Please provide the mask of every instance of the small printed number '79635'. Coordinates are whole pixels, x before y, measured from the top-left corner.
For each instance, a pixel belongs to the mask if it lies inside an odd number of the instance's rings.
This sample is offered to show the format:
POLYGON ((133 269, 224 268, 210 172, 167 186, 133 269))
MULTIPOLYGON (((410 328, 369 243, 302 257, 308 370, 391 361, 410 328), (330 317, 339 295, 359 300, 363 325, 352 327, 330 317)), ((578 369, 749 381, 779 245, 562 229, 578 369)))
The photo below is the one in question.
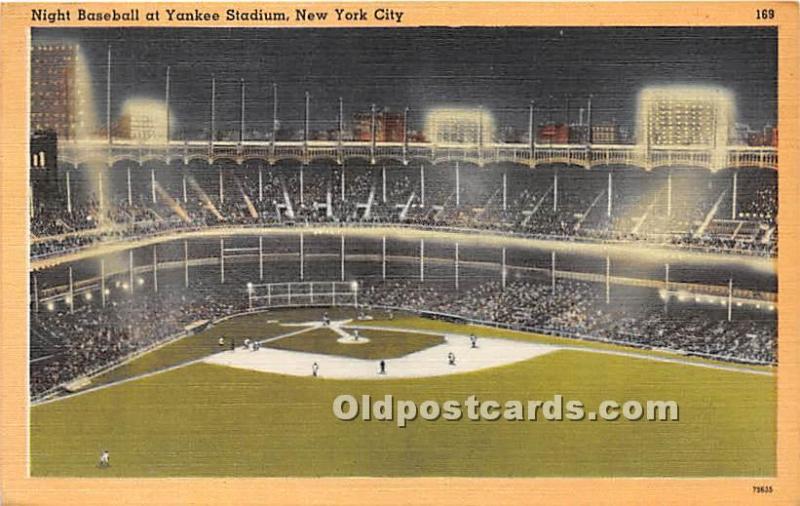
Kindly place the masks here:
POLYGON ((758 494, 769 494, 773 492, 773 487, 770 485, 758 485, 752 487, 753 491, 753 493, 758 494))
POLYGON ((774 19, 775 15, 774 9, 757 9, 756 12, 756 19, 760 20, 773 19, 774 19))

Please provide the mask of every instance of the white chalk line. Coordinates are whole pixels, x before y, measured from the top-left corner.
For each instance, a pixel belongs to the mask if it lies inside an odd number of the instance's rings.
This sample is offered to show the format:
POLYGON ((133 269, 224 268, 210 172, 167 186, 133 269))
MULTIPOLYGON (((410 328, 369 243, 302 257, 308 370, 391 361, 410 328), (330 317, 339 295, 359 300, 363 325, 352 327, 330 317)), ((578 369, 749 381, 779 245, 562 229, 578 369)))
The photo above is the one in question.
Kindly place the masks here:
MULTIPOLYGON (((767 376, 774 376, 775 372, 747 368, 721 364, 716 364, 699 361, 681 359, 677 357, 664 357, 643 352, 643 353, 630 352, 604 349, 591 346, 586 346, 564 345, 558 344, 557 347, 562 350, 577 351, 591 353, 595 353, 628 357, 660 362, 714 369, 725 371, 767 376)), ((398 327, 384 326, 365 326, 351 325, 347 328, 368 330, 371 329, 385 331, 391 331, 413 333, 423 333, 443 336, 450 335, 466 337, 466 334, 450 333, 452 332, 445 333, 437 331, 430 331, 419 329, 410 329, 398 327)))
MULTIPOLYGON (((205 356, 161 369, 122 379, 112 382, 85 389, 80 391, 34 403, 32 403, 32 407, 43 405, 79 396, 88 393, 97 391, 114 386, 137 380, 142 379, 202 362, 209 357, 205 356)), ((273 337, 258 341, 260 343, 266 343, 308 332, 317 328, 316 326, 308 326, 299 330, 273 337)), ((288 326, 297 326, 295 325, 285 325, 288 326)))
MULTIPOLYGON (((663 357, 645 353, 638 353, 603 349, 589 346, 555 345, 560 350, 594 353, 632 358, 719 370, 724 371, 772 377, 776 376, 774 372, 697 361, 685 360, 679 358, 663 357)), ((125 383, 149 377, 206 361, 210 356, 205 356, 162 369, 123 379, 32 404, 32 407, 43 405, 75 397, 125 383)), ((423 333, 431 335, 468 337, 468 335, 448 332, 430 331, 423 329, 412 329, 400 327, 347 325, 347 329, 372 330, 405 333, 423 333)), ((305 326, 302 329, 259 341, 263 344, 308 332, 323 327, 322 323, 282 323, 281 326, 305 326)))

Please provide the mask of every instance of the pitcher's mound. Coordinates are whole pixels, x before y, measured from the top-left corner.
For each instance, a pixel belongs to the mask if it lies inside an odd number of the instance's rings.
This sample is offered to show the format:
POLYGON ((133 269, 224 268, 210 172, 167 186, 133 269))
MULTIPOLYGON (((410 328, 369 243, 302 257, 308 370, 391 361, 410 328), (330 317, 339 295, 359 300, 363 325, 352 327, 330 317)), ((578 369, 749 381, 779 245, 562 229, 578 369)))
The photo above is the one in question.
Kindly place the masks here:
POLYGON ((337 343, 348 344, 354 344, 356 345, 369 343, 370 339, 362 336, 356 337, 352 335, 346 335, 348 336, 343 336, 337 339, 337 343))

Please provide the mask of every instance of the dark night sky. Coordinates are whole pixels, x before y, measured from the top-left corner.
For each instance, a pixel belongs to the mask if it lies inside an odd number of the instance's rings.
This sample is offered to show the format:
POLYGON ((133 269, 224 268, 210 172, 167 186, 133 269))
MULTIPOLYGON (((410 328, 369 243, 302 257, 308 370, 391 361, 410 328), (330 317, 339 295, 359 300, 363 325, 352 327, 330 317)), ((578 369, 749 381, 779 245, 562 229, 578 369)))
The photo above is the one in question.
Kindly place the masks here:
POLYGON ((412 128, 420 124, 425 109, 437 104, 482 105, 494 111, 498 124, 527 128, 527 101, 534 99, 542 110, 537 113, 537 121, 564 118, 565 94, 571 95, 571 118, 577 119, 577 109, 594 93, 594 121, 613 119, 632 126, 637 92, 646 84, 689 83, 725 86, 736 95, 739 120, 756 128, 775 123, 777 95, 777 31, 771 28, 422 28, 387 29, 33 29, 33 41, 62 39, 79 43, 89 59, 99 111, 104 110, 106 46, 110 43, 113 49, 112 113, 130 96, 163 97, 166 65, 172 66, 172 110, 180 128, 199 131, 208 125, 211 74, 216 74, 219 128, 237 129, 239 109, 239 78, 247 80, 247 127, 265 130, 271 121, 271 82, 278 84, 279 116, 283 125, 300 127, 303 115, 303 91, 311 92, 312 129, 335 127, 339 95, 344 98, 346 119, 355 111, 368 110, 371 103, 401 111, 406 105, 412 109, 412 128))

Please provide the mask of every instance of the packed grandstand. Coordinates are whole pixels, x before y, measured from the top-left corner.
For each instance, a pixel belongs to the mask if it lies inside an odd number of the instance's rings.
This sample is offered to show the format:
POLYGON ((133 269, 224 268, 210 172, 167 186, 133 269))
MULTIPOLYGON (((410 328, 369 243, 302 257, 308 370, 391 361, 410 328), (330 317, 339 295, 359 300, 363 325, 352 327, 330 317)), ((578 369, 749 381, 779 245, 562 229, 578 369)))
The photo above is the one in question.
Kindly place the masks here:
MULTIPOLYGON (((114 242, 125 244, 135 239, 166 233, 239 226, 299 228, 323 224, 355 226, 383 225, 589 243, 646 244, 660 248, 720 253, 737 257, 771 257, 777 254, 777 175, 769 169, 737 170, 737 203, 732 202, 732 169, 713 173, 688 167, 647 171, 626 166, 587 170, 562 166, 537 169, 446 164, 441 166, 305 166, 279 166, 197 167, 113 168, 103 182, 106 195, 96 195, 97 181, 87 170, 72 170, 72 187, 66 191, 63 174, 49 181, 34 179, 31 209, 31 260, 50 259, 78 250, 90 250, 114 242)), ((609 305, 602 284, 533 272, 501 281, 478 277, 455 290, 450 279, 366 276, 358 279, 361 305, 397 309, 433 316, 584 339, 593 339, 746 363, 775 364, 777 360, 777 319, 773 300, 741 312, 740 318, 726 318, 724 308, 687 304, 667 310, 653 288, 627 288, 626 299, 609 305)), ((30 386, 34 399, 51 394, 70 382, 88 376, 181 334, 193 322, 216 319, 247 310, 247 268, 231 269, 226 282, 220 282, 216 264, 193 266, 191 285, 164 282, 157 292, 137 273, 138 295, 124 294, 135 277, 123 270, 107 275, 108 301, 61 291, 60 303, 42 305, 32 312, 30 386)))
POLYGON ((103 241, 148 235, 174 230, 233 225, 289 226, 307 223, 388 224, 427 227, 450 227, 545 238, 607 242, 641 242, 713 252, 771 256, 777 255, 777 174, 769 169, 740 169, 714 173, 692 168, 645 171, 635 168, 609 166, 608 170, 561 167, 534 169, 515 167, 482 168, 449 164, 435 167, 315 166, 295 166, 219 168, 207 166, 182 170, 170 167, 129 169, 135 189, 125 194, 125 168, 115 168, 105 184, 109 195, 101 200, 96 192, 100 180, 88 171, 74 171, 69 205, 63 175, 50 182, 44 198, 35 198, 31 208, 32 258, 48 257, 103 241))

